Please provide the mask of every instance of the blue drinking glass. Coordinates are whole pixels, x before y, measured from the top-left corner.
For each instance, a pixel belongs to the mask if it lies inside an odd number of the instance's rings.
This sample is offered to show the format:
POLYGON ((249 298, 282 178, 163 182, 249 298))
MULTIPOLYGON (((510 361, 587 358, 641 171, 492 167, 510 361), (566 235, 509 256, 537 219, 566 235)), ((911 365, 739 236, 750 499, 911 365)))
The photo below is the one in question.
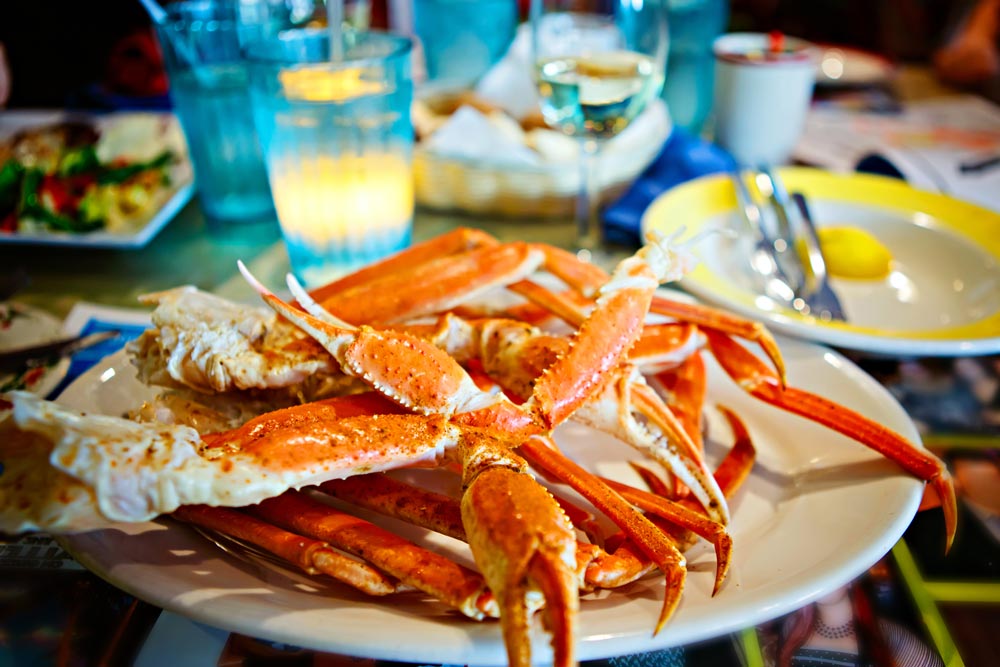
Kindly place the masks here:
POLYGON ((712 51, 712 41, 724 31, 728 18, 728 0, 660 0, 667 1, 670 43, 665 82, 662 97, 667 103, 673 123, 696 134, 700 132, 712 108, 714 77, 714 57, 712 51))
POLYGON ((422 45, 427 79, 445 87, 465 87, 471 85, 505 54, 514 36, 519 18, 516 0, 414 0, 414 30, 422 45))
POLYGON ((206 2, 183 2, 167 5, 168 19, 156 26, 170 83, 170 93, 174 108, 185 134, 194 170, 196 186, 204 213, 210 222, 229 223, 274 220, 275 215, 264 163, 254 125, 249 96, 248 65, 242 57, 238 37, 239 27, 232 3, 206 2))

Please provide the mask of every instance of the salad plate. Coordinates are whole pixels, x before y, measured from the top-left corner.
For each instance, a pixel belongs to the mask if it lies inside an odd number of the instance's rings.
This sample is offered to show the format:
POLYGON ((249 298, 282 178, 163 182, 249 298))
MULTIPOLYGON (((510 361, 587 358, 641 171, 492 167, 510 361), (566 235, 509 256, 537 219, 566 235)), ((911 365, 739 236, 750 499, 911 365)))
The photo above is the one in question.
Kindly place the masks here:
POLYGON ((13 111, 0 115, 0 244, 23 244, 105 248, 140 248, 149 242, 193 196, 193 172, 180 124, 172 114, 151 112, 119 112, 99 115, 54 111, 13 111))
MULTIPOLYGON (((645 212, 641 227, 696 240, 691 248, 700 261, 679 285, 702 300, 764 322, 778 332, 848 349, 899 356, 961 356, 1000 353, 1000 214, 946 195, 920 190, 896 179, 868 174, 838 174, 816 169, 791 167, 778 171, 788 191, 805 193, 817 228, 841 227, 873 237, 891 254, 887 274, 876 278, 830 277, 830 284, 846 312, 846 321, 829 321, 803 314, 764 295, 751 274, 746 234, 742 234, 733 185, 724 173, 691 180, 661 195, 645 212)), ((847 249, 846 260, 860 266, 865 257, 865 246, 847 249)))
MULTIPOLYGON (((700 542, 687 552, 688 579, 677 614, 659 634, 653 634, 663 594, 663 578, 651 575, 623 588, 586 595, 580 605, 578 658, 584 660, 642 652, 703 640, 752 626, 796 609, 857 577, 886 553, 901 536, 917 509, 924 485, 865 447, 815 424, 764 405, 745 394, 708 359, 709 401, 732 408, 745 422, 759 451, 754 470, 731 503, 734 557, 730 575, 718 595, 712 596, 715 563, 712 546, 700 542)), ((153 521, 59 538, 77 561, 114 585, 146 601, 211 626, 285 644, 369 658, 442 664, 503 665, 507 657, 498 623, 471 621, 416 592, 371 599, 328 580, 306 576, 234 549, 223 549, 191 528, 166 517, 153 521)), ((791 384, 819 391, 918 442, 919 435, 901 407, 879 384, 841 355, 803 341, 780 340, 791 384)), ((121 351, 103 360, 71 384, 58 400, 71 408, 120 415, 152 392, 137 381, 125 355, 121 351)), ((574 423, 558 428, 555 438, 568 455, 600 474, 639 485, 627 461, 637 456, 618 441, 574 423)), ((472 559, 465 545, 362 512, 368 518, 469 565, 472 559)), ((725 419, 709 406, 707 454, 716 463, 732 441, 725 419)), ((539 665, 552 659, 545 632, 535 627, 532 654, 539 665)))

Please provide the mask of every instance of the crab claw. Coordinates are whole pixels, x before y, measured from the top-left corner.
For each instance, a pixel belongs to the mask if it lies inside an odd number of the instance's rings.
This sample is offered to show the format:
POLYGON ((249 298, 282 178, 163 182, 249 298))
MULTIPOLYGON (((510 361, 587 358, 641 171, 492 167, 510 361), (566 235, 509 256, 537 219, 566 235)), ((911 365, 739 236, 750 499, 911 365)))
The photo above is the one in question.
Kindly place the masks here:
POLYGON ((706 334, 713 355, 728 375, 734 378, 749 394, 774 406, 814 421, 857 441, 895 462, 908 473, 932 485, 941 499, 946 528, 946 551, 950 549, 954 539, 957 523, 957 507, 953 482, 945 465, 931 453, 916 446, 894 431, 863 416, 856 412, 813 393, 791 387, 782 387, 777 377, 753 354, 727 336, 707 329, 706 334))
POLYGON ((530 615, 544 601, 543 618, 553 637, 554 667, 570 667, 576 664, 575 655, 580 582, 577 574, 575 533, 568 517, 550 493, 526 472, 527 463, 491 438, 485 435, 473 438, 463 458, 463 485, 465 489, 461 503, 462 519, 475 560, 499 604, 502 629, 510 667, 531 666, 530 615))

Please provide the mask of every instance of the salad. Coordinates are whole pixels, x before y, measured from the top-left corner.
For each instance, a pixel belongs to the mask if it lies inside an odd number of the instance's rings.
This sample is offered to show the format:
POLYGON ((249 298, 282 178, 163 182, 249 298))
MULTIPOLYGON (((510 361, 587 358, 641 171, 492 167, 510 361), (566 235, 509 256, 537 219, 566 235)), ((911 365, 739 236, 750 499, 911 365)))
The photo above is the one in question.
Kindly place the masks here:
POLYGON ((68 121, 20 132, 0 147, 0 232, 50 231, 84 233, 102 229, 112 232, 128 228, 157 208, 172 185, 171 167, 180 158, 174 149, 162 146, 156 153, 140 159, 124 155, 111 156, 103 149, 102 132, 88 123, 68 121))

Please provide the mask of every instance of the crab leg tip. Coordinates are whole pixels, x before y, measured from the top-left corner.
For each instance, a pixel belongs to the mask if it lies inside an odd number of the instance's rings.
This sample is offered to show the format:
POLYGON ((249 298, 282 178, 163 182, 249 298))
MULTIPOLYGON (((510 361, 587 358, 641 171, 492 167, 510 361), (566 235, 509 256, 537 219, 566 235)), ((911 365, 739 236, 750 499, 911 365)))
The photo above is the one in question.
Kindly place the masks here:
POLYGON ((291 272, 286 275, 286 284, 297 303, 308 313, 319 320, 344 329, 353 330, 357 328, 352 324, 334 315, 328 311, 321 305, 309 294, 301 283, 291 272))
POLYGON ((723 533, 719 538, 715 546, 717 563, 716 572, 712 595, 713 597, 718 594, 727 576, 731 561, 732 539, 728 534, 723 533))
POLYGON ((270 294, 270 290, 266 287, 253 275, 245 264, 241 260, 237 260, 237 265, 240 272, 246 281, 258 294, 262 296, 270 294))
POLYGON ((305 293, 305 289, 297 278, 293 273, 290 272, 285 275, 285 282, 289 289, 293 294, 297 292, 305 293))
POLYGON ((957 527, 957 504, 954 486, 950 474, 944 469, 940 474, 933 478, 931 482, 940 499, 944 516, 946 531, 946 537, 945 554, 949 552, 953 544, 957 527))
POLYGON ((677 568, 666 574, 666 589, 663 603, 659 617, 653 633, 654 636, 660 632, 673 615, 679 603, 684 586, 685 576, 685 571, 681 568, 677 568))

